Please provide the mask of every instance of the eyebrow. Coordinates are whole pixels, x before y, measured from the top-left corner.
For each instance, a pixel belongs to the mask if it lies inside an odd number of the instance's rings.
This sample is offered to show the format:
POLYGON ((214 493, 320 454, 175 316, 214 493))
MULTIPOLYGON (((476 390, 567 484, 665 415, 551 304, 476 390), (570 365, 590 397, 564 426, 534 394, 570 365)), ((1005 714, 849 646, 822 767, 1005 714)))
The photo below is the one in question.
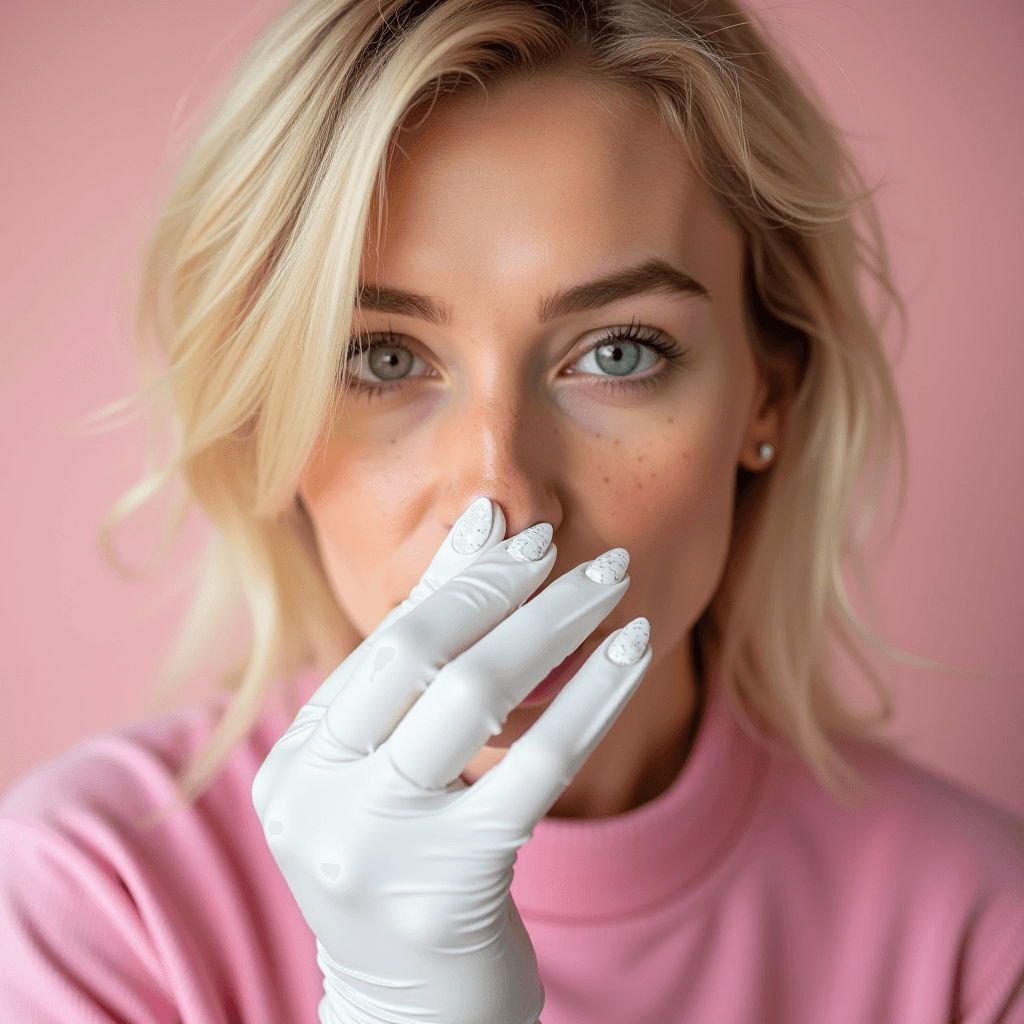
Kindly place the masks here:
MULTIPOLYGON (((661 258, 650 258, 634 266, 543 297, 537 306, 537 321, 543 323, 576 313, 598 308, 618 300, 636 295, 660 292, 698 296, 710 299, 710 292, 704 285, 661 258)), ((363 309, 415 317, 438 326, 449 326, 452 320, 451 310, 434 298, 406 290, 362 284, 358 291, 357 306, 363 309)))

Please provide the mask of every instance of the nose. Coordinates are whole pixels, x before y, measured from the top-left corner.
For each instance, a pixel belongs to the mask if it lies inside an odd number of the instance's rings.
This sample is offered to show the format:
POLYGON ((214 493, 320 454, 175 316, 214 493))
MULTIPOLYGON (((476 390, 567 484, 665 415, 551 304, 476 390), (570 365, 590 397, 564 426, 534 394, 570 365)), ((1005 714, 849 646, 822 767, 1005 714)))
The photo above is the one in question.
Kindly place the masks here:
POLYGON ((557 533, 564 513, 559 495, 558 480, 562 461, 556 426, 529 396, 508 389, 468 398, 451 405, 437 439, 436 465, 440 474, 436 517, 447 530, 475 498, 485 495, 498 504, 505 516, 509 537, 538 522, 549 522, 557 533))

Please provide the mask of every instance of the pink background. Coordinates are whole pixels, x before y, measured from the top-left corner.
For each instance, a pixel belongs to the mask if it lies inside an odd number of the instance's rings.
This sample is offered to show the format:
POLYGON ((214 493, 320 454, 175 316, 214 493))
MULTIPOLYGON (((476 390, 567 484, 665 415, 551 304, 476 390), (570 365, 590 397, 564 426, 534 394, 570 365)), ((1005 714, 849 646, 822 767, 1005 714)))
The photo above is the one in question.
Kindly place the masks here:
MULTIPOLYGON (((167 569, 144 583, 123 582, 97 555, 94 531, 107 507, 140 470, 142 427, 136 422, 107 435, 83 432, 75 421, 131 391, 134 379, 126 332, 132 302, 131 271, 174 140, 202 97, 275 6, 238 0, 77 0, 60 3, 9 2, 0 7, 0 198, 4 236, 0 254, 0 437, 2 609, 0 616, 0 791, 30 764, 88 734, 145 713, 148 690, 184 601, 184 559, 201 533, 195 523, 167 569)), ((1014 0, 989 0, 975 4, 869 0, 849 4, 817 1, 773 7, 769 18, 824 92, 840 124, 850 131, 868 176, 888 179, 880 202, 891 233, 899 285, 910 303, 913 333, 897 372, 909 423, 912 481, 899 537, 882 562, 878 585, 889 634, 896 644, 969 670, 957 676, 894 668, 898 716, 892 728, 908 756, 1024 815, 1024 348, 1016 299, 1021 293, 1024 211, 1021 187, 1024 11, 1014 0)))

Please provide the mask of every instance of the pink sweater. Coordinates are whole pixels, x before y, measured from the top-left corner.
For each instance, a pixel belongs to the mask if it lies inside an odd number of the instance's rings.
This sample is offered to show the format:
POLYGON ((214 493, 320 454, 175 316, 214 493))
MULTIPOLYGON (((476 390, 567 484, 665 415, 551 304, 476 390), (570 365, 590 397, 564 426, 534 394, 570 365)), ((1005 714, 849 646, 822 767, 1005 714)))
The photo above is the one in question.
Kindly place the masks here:
MULTIPOLYGON (((543 820, 518 860, 512 892, 535 944, 547 996, 543 1024, 744 1024, 938 1024, 1024 1021, 1024 833, 1021 822, 901 759, 859 748, 849 748, 882 794, 859 809, 847 810, 831 801, 800 762, 767 754, 748 740, 713 697, 691 758, 669 792, 634 812, 597 821, 543 820)), ((313 940, 267 850, 249 798, 252 776, 284 723, 270 714, 214 785, 193 807, 180 807, 150 828, 140 823, 175 795, 173 774, 209 727, 213 710, 174 715, 88 742, 31 772, 0 803, 0 1021, 21 1022, 151 1022, 285 1024, 316 1021, 321 986, 313 940)))

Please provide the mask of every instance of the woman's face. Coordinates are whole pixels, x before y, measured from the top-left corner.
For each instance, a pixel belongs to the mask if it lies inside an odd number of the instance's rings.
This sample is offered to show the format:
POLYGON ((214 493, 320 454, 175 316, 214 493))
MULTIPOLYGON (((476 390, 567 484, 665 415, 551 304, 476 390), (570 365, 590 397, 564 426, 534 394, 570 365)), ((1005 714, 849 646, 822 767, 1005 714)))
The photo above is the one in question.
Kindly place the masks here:
MULTIPOLYGON (((378 234, 373 213, 361 273, 366 290, 352 329, 376 347, 350 358, 351 383, 338 399, 332 422, 304 472, 301 488, 337 599, 359 633, 365 635, 410 591, 453 523, 475 496, 487 495, 503 508, 510 535, 542 520, 552 523, 559 559, 549 580, 614 546, 629 550, 631 586, 622 602, 579 652, 587 656, 608 633, 640 614, 651 620, 654 661, 640 692, 648 689, 651 716, 658 715, 658 677, 679 688, 689 668, 688 633, 718 586, 728 552, 737 464, 761 469, 757 446, 779 439, 743 326, 741 239, 691 172, 683 147, 636 101, 555 78, 491 95, 446 100, 402 136, 388 176, 386 215, 378 234)), ((519 708, 494 744, 504 746, 540 714, 537 708, 519 708)))

